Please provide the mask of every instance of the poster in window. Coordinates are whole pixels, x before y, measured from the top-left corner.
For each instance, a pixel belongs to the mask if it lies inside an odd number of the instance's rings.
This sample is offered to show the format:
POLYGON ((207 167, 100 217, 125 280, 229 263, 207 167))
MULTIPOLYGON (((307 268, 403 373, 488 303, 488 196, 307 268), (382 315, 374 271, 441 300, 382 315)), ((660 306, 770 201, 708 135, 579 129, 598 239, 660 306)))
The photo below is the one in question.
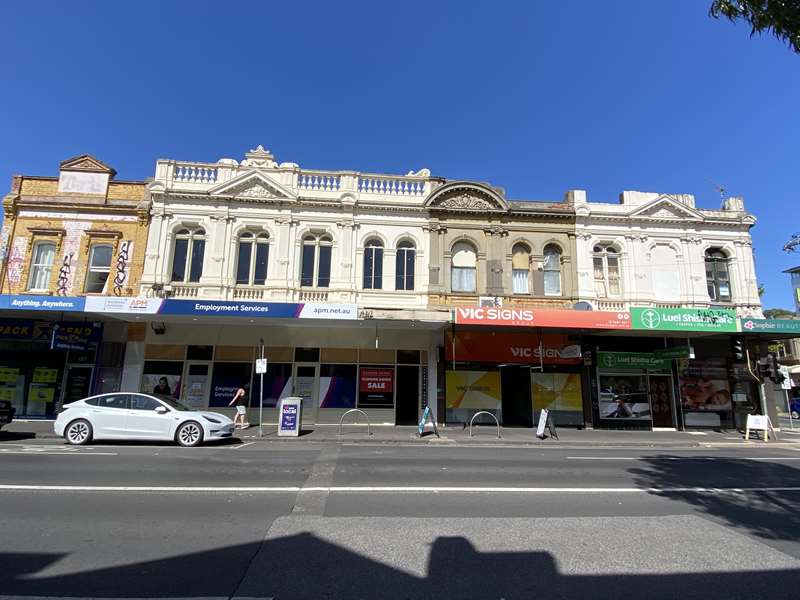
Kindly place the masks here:
POLYGON ((638 375, 600 375, 600 391, 599 406, 600 418, 604 419, 625 420, 651 420, 651 413, 645 376, 638 375))
POLYGON ((214 364, 211 388, 211 395, 209 403, 209 407, 227 407, 232 400, 236 392, 240 388, 244 388, 248 396, 248 405, 252 405, 253 398, 250 393, 251 372, 252 368, 250 363, 230 363, 218 362, 214 364))
POLYGON ((447 371, 446 376, 446 405, 448 409, 478 409, 499 410, 501 405, 501 393, 500 374, 496 371, 447 371))
POLYGON ((376 368, 367 368, 365 367, 360 369, 359 384, 359 406, 372 407, 393 407, 394 385, 394 368, 390 367, 376 368))
POLYGON ((181 380, 181 375, 163 374, 147 374, 143 375, 142 382, 141 392, 144 393, 176 399, 180 398, 181 380))

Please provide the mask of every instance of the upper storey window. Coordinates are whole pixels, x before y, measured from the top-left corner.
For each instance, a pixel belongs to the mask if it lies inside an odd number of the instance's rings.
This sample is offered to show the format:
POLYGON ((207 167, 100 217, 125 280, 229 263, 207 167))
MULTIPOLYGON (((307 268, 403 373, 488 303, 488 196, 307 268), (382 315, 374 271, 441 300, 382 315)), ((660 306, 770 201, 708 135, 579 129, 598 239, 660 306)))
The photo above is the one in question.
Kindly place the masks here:
POLYGON ((409 241, 403 241, 398 244, 396 254, 396 290, 404 290, 409 291, 415 289, 415 247, 413 243, 409 241))
POLYGON ((514 244, 512 251, 512 272, 513 294, 530 294, 530 250, 528 246, 522 243, 514 244))
POLYGON ((599 244, 594 247, 593 252, 593 261, 595 285, 596 293, 599 298, 614 297, 621 295, 620 268, 620 258, 617 250, 612 244, 599 244))
POLYGON ((729 260, 727 256, 719 249, 708 249, 705 254, 705 264, 708 294, 711 300, 723 302, 730 302, 732 297, 728 264, 729 260))
POLYGON ((251 232, 244 232, 239 236, 236 279, 236 285, 264 285, 267 277, 269 254, 269 237, 267 233, 255 234, 251 232))
POLYGON ((562 294, 561 283, 561 252, 556 246, 550 245, 545 247, 543 259, 544 285, 544 293, 548 296, 559 296, 562 294))
POLYGON ((38 242, 34 248, 29 281, 28 289, 32 291, 48 291, 53 267, 56 248, 56 244, 51 242, 38 242))
POLYGON ((199 282, 202 275, 205 244, 205 231, 201 228, 190 229, 186 228, 178 231, 175 236, 175 242, 173 254, 171 280, 175 282, 199 282))
POLYGON ((458 242, 452 246, 451 257, 451 291, 458 292, 475 293, 477 288, 476 277, 477 254, 474 246, 467 242, 458 242))
POLYGON ((366 244, 364 250, 363 289, 382 289, 383 250, 383 245, 381 241, 377 239, 371 239, 366 244))
POLYGON ((326 234, 320 236, 309 234, 303 240, 300 281, 301 287, 315 287, 326 288, 330 286, 330 279, 332 244, 332 238, 326 234))
POLYGON ((85 289, 86 293, 103 293, 110 271, 113 249, 111 245, 105 244, 96 244, 91 247, 89 262, 86 278, 85 289))

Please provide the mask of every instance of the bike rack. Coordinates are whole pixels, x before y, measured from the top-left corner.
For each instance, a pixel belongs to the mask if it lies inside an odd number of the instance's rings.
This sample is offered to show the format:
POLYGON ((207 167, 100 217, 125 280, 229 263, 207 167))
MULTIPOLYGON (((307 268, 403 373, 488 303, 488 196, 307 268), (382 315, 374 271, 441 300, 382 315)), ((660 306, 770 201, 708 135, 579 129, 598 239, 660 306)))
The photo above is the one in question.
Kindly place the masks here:
MULTIPOLYGON (((363 410, 357 409, 350 409, 342 415, 340 419, 339 426, 338 435, 341 436, 342 434, 342 424, 344 419, 348 414, 353 413, 358 413, 363 414, 367 421, 368 431, 368 436, 371 436, 371 427, 369 419, 367 414, 363 410)), ((357 416, 355 422, 357 425, 357 416)))
POLYGON ((488 411, 480 411, 475 413, 472 417, 470 421, 469 428, 469 436, 472 437, 472 428, 474 419, 478 416, 484 414, 491 416, 495 420, 497 427, 497 438, 501 439, 499 422, 496 416, 492 413, 488 411))

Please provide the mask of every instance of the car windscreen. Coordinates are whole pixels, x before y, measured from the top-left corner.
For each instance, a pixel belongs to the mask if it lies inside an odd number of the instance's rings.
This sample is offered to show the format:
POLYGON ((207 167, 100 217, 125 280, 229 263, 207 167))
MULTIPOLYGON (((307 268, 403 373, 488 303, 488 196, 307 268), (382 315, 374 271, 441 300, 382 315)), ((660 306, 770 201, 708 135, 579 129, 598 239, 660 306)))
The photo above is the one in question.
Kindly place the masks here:
POLYGON ((155 397, 172 408, 177 411, 191 411, 192 409, 171 398, 156 395, 155 397))

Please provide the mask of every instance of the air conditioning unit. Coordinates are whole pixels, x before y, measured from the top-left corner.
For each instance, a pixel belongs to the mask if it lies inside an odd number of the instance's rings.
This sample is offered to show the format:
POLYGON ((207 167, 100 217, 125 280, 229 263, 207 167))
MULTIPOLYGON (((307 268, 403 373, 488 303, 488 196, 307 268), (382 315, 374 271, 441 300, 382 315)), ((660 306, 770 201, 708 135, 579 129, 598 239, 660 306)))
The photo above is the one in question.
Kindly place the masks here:
POLYGON ((483 296, 478 298, 478 307, 495 308, 499 308, 503 306, 503 302, 502 297, 492 296, 483 296))

